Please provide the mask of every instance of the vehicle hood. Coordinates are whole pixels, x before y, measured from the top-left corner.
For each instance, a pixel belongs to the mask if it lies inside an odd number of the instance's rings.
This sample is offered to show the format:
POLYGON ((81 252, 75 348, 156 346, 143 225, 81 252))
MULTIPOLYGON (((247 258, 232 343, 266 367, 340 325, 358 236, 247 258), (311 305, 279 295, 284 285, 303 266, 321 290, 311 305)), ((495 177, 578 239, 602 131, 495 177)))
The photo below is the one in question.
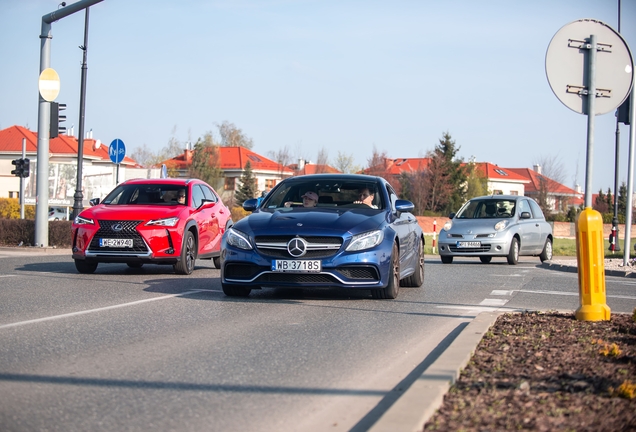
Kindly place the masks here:
POLYGON ((495 232, 494 225, 503 220, 509 220, 506 230, 517 223, 517 218, 489 218, 487 219, 452 219, 452 227, 448 232, 460 234, 467 234, 490 233, 495 232))
POLYGON ((186 207, 176 205, 172 206, 132 205, 108 205, 101 204, 83 211, 79 216, 99 220, 149 220, 173 217, 178 217, 186 207))
POLYGON ((342 211, 315 209, 295 209, 291 211, 276 211, 272 213, 265 211, 258 211, 239 221, 234 225, 235 229, 256 235, 336 235, 340 236, 347 232, 353 235, 371 230, 378 229, 385 219, 385 212, 355 209, 342 211))

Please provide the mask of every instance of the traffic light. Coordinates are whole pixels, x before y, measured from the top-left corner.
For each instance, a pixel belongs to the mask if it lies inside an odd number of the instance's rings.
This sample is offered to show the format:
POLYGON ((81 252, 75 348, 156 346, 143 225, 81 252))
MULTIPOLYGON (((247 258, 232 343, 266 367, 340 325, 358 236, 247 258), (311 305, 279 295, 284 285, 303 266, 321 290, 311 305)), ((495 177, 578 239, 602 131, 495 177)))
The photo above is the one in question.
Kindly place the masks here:
POLYGON ((12 164, 17 168, 11 171, 11 174, 15 176, 24 178, 29 177, 30 173, 30 159, 26 158, 22 159, 18 159, 12 160, 12 164))
POLYGON ((50 121, 50 138, 58 137, 60 133, 64 133, 67 128, 59 125, 66 120, 66 115, 61 112, 66 110, 66 104, 62 104, 54 102, 51 102, 50 121))
POLYGON ((25 178, 29 177, 30 173, 30 160, 29 158, 25 158, 23 159, 22 168, 22 177, 25 178))

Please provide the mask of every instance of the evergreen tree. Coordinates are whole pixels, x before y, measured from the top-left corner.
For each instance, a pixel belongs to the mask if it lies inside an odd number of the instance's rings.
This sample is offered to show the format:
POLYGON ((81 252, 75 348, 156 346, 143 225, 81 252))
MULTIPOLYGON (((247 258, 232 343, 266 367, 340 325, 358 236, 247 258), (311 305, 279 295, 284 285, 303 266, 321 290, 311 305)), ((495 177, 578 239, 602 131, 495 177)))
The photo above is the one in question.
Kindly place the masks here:
POLYGON ((439 142, 434 151, 435 154, 441 156, 443 160, 443 170, 445 173, 446 181, 450 190, 450 195, 446 201, 446 205, 439 209, 445 213, 449 213, 457 210, 466 201, 466 187, 467 175, 462 165, 464 160, 456 157, 460 149, 449 133, 445 132, 439 142))
POLYGON ((235 201, 240 207, 243 203, 243 202, 249 199, 255 198, 257 193, 257 188, 256 179, 253 174, 250 161, 248 160, 244 168, 244 171, 242 175, 239 180, 241 184, 239 189, 235 195, 235 201))
POLYGON ((622 182, 621 186, 619 187, 618 204, 618 214, 621 215, 626 215, 627 203, 627 187, 625 182, 622 182))
POLYGON ((223 180, 223 173, 220 167, 220 159, 219 146, 214 143, 211 133, 206 133, 203 138, 198 139, 194 147, 191 166, 188 173, 190 177, 198 178, 206 182, 216 189, 219 189, 223 180))

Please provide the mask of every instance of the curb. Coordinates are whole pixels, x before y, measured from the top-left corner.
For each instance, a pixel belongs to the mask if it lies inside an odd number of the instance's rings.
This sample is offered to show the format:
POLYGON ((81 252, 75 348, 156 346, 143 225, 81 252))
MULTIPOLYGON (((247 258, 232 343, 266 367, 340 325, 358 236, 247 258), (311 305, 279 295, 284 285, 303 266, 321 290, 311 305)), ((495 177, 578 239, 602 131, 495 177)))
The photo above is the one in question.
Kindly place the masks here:
POLYGON ((506 312, 482 312, 466 326, 448 348, 443 352, 381 417, 369 430, 369 432, 384 432, 407 431, 420 432, 426 423, 442 405, 444 397, 453 383, 457 380, 461 372, 468 363, 482 338, 495 322, 498 316, 506 312))
POLYGON ((72 255, 71 248, 40 247, 25 246, 17 247, 0 247, 0 253, 17 254, 15 255, 24 254, 34 254, 55 255, 68 254, 69 256, 72 255))
MULTIPOLYGON (((565 272, 578 273, 578 265, 571 265, 555 264, 547 262, 539 264, 539 267, 551 270, 561 271, 565 272)), ((630 278, 636 278, 636 272, 630 271, 605 269, 605 276, 612 276, 630 278)))

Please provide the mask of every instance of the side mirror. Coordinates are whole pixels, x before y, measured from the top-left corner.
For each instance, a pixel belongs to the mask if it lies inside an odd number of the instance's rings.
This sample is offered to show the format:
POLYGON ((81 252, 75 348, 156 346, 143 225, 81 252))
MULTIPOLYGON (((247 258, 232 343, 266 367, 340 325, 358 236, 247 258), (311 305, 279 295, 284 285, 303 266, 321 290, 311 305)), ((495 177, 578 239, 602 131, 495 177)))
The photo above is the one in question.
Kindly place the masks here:
POLYGON ((89 204, 92 206, 98 205, 100 202, 100 198, 94 198, 89 200, 89 204))
POLYGON ((408 200, 404 200, 398 199, 395 203, 395 207, 398 214, 404 212, 410 212, 414 210, 414 204, 408 200))
POLYGON ((530 212, 525 211, 527 212, 522 212, 520 215, 520 219, 530 219, 531 217, 531 216, 530 212))
POLYGON ((255 199, 249 199, 244 202, 242 206, 245 211, 253 212, 257 207, 258 203, 258 199, 254 198, 255 199))
POLYGON ((449 219, 453 219, 455 217, 456 213, 450 213, 449 215, 449 219))

